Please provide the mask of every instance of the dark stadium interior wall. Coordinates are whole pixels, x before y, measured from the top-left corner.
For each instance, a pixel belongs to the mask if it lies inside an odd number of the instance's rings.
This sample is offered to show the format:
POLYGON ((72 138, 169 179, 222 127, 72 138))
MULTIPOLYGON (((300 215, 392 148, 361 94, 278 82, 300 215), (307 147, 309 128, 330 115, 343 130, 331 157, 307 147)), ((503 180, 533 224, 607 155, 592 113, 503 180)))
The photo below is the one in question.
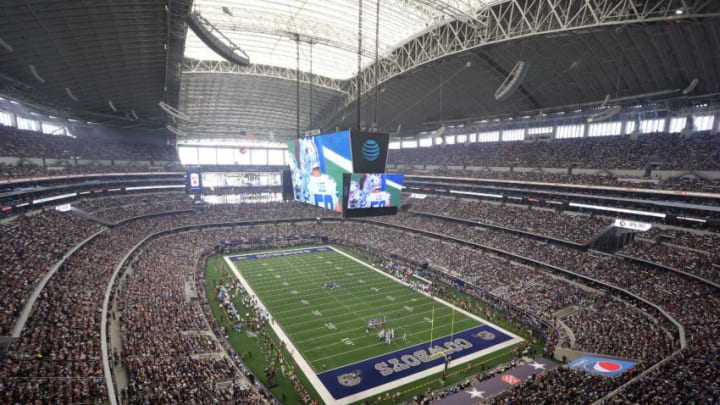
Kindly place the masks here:
POLYGON ((146 129, 128 128, 109 127, 98 125, 78 125, 74 126, 69 126, 70 132, 77 136, 89 136, 103 138, 112 142, 138 144, 165 145, 171 134, 165 128, 153 130, 146 129))

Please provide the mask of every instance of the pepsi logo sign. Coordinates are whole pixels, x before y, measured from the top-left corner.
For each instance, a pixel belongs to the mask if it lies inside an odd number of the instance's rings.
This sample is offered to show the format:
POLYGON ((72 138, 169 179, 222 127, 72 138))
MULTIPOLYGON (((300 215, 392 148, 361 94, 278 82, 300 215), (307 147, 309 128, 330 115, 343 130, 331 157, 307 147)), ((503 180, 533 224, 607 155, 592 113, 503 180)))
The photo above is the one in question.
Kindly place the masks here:
POLYGON ((574 360, 567 365, 571 368, 574 368, 601 375, 612 377, 619 375, 637 364, 636 362, 598 357, 590 356, 583 356, 574 360))
POLYGON ((614 373, 622 370, 623 367, 622 364, 612 361, 598 361, 594 364, 593 368, 595 371, 603 373, 614 373))

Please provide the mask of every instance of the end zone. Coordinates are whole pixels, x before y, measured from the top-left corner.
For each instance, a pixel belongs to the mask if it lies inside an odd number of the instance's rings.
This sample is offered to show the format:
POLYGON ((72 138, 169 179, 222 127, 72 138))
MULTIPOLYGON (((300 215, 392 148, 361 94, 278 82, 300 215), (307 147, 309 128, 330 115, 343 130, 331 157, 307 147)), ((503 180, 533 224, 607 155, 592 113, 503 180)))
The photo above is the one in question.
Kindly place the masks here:
POLYGON ((459 365, 512 345, 521 341, 488 325, 483 325, 432 341, 432 345, 427 342, 317 374, 325 387, 335 399, 342 399, 342 403, 352 402, 418 379, 443 371, 448 360, 448 367, 459 365))

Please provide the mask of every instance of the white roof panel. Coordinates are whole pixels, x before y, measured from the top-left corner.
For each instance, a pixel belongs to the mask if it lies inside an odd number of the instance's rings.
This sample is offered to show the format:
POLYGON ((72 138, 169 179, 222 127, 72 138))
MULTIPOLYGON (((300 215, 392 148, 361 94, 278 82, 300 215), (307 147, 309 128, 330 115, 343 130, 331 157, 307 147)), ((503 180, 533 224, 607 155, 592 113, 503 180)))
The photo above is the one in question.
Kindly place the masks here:
MULTIPOLYGON (((310 71, 310 42, 312 42, 312 71, 317 74, 338 79, 349 79, 357 72, 358 24, 359 0, 307 0, 303 1, 281 0, 195 0, 193 10, 199 13, 227 37, 248 54, 251 63, 269 65, 295 69, 297 65, 295 33, 300 35, 300 70, 310 71)), ((380 2, 379 52, 381 57, 429 27, 453 19, 465 18, 487 4, 481 0, 470 1, 456 0, 384 0, 380 2)), ((363 68, 374 61, 377 1, 363 0, 363 68)), ((222 60, 220 56, 211 50, 189 30, 184 54, 187 58, 206 60, 222 60)))

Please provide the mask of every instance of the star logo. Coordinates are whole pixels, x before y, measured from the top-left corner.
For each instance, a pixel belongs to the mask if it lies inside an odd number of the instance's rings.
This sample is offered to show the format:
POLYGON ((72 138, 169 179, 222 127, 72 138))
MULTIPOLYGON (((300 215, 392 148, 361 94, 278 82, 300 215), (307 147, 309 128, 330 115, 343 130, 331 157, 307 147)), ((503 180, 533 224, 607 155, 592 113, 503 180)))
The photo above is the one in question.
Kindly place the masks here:
POLYGON ((475 386, 474 388, 473 386, 472 390, 466 391, 465 392, 469 394, 471 398, 477 398, 484 399, 484 397, 485 391, 478 391, 475 386))
POLYGON ((527 364, 530 366, 533 367, 534 370, 544 370, 546 366, 533 360, 533 362, 527 364))

